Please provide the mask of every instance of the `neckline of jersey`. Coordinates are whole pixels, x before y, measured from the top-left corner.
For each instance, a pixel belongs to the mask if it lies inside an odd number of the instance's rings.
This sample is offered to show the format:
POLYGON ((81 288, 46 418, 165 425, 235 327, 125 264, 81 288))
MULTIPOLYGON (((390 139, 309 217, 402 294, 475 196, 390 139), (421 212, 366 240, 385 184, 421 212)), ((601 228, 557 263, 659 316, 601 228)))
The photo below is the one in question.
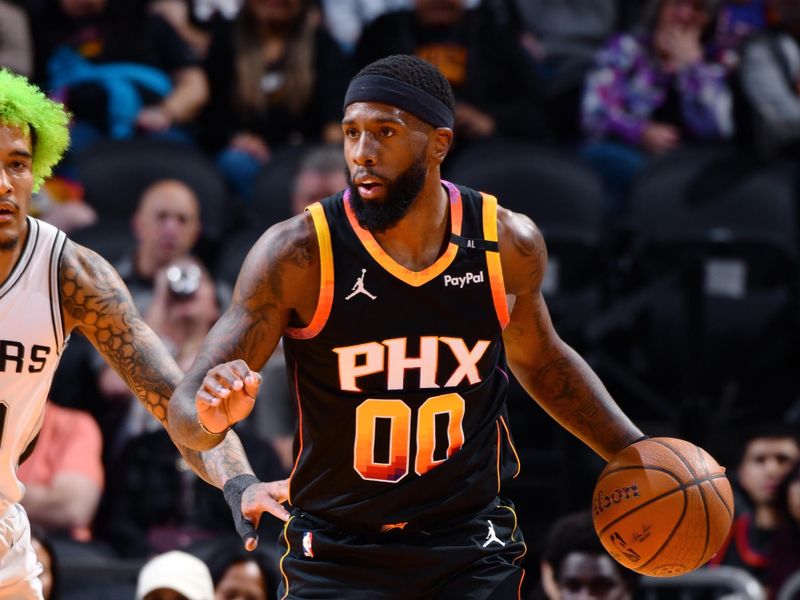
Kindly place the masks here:
POLYGON ((0 298, 4 297, 14 286, 27 269, 34 251, 38 238, 39 232, 38 223, 29 216, 26 218, 28 225, 28 230, 23 249, 5 281, 0 286, 0 298))
MULTIPOLYGON (((419 287, 434 279, 446 270, 454 260, 458 251, 458 247, 454 242, 450 241, 445 252, 436 259, 431 265, 420 271, 413 271, 395 261, 380 245, 374 237, 371 232, 360 226, 350 203, 350 189, 346 189, 343 198, 344 209, 351 227, 366 251, 383 269, 393 276, 414 287, 419 287)), ((457 235, 461 234, 463 212, 461 194, 457 187, 450 182, 442 180, 450 200, 450 233, 457 235)))

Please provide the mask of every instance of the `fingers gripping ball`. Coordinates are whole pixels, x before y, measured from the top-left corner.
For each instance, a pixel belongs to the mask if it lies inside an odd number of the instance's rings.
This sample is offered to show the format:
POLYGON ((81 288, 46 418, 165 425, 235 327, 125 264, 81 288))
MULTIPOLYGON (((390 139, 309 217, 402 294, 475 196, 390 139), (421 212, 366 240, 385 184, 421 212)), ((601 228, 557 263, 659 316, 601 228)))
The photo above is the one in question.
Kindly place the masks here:
POLYGON ((733 495, 725 470, 703 449, 689 442, 674 438, 658 437, 639 441, 624 449, 609 462, 601 473, 595 487, 593 501, 593 517, 595 529, 604 547, 621 564, 641 574, 659 577, 677 576, 694 570, 706 563, 719 549, 729 533, 733 516, 733 495))

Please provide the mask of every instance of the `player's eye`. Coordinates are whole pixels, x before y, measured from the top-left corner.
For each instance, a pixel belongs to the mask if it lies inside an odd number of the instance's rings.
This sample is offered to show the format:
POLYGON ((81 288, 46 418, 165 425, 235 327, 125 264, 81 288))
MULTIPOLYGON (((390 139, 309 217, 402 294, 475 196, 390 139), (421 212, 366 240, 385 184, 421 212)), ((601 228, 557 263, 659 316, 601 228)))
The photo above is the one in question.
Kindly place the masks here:
POLYGON ((353 139, 357 137, 358 133, 356 129, 354 128, 346 128, 344 133, 346 137, 353 139))
POLYGON ((385 137, 390 137, 394 135, 395 131, 391 128, 387 127, 383 127, 382 129, 381 127, 381 135, 385 137))

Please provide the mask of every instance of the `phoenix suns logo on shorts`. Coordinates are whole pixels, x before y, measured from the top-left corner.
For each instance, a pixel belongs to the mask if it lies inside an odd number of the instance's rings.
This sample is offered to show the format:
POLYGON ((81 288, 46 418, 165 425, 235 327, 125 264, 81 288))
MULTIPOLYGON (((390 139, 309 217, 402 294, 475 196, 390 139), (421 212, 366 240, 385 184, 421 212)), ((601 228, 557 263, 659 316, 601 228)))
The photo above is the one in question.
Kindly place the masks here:
POLYGON ((600 489, 597 493, 593 502, 593 512, 596 517, 613 506, 622 502, 639 496, 638 483, 635 482, 627 486, 613 489, 610 493, 600 489))

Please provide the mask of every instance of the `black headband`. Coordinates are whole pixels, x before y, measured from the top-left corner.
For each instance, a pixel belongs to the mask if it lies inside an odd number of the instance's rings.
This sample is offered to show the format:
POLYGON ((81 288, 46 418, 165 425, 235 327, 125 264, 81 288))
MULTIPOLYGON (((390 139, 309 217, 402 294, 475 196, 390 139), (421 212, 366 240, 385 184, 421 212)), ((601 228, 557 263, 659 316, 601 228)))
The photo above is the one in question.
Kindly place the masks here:
POLYGON ((378 102, 397 107, 413 115, 435 127, 442 127, 453 128, 454 122, 454 115, 452 110, 436 97, 414 86, 392 78, 380 75, 361 75, 352 80, 345 95, 344 108, 355 102, 378 102))

